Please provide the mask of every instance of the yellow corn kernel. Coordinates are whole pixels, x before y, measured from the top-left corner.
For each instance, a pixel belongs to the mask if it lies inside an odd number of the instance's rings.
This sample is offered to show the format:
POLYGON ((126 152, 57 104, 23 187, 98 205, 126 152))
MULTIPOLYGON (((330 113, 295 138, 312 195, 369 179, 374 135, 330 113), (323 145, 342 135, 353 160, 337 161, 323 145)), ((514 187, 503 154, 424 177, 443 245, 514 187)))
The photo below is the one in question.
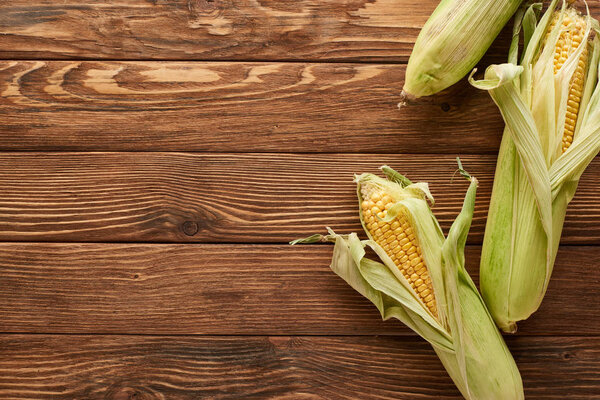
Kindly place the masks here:
MULTIPOLYGON (((584 38, 586 27, 586 21, 574 8, 569 8, 566 15, 563 19, 560 27, 559 36, 554 51, 554 75, 558 73, 566 61, 578 48, 581 44, 584 38)), ((569 95, 567 103, 567 110, 562 139, 562 152, 564 153, 572 144, 576 126, 579 106, 581 100, 588 61, 589 53, 588 47, 586 43, 577 65, 569 86, 569 95)), ((560 16, 560 12, 556 11, 546 35, 546 41, 558 22, 560 16)))
MULTIPOLYGON (((409 220, 405 215, 399 214, 396 219, 390 222, 378 221, 377 225, 367 223, 367 228, 373 238, 387 253, 410 284, 416 294, 436 318, 437 316, 437 308, 432 285, 425 263, 422 257, 420 248, 409 220)), ((387 212, 394 202, 389 195, 380 191, 374 191, 361 204, 363 215, 376 215, 380 218, 385 218, 387 212)))

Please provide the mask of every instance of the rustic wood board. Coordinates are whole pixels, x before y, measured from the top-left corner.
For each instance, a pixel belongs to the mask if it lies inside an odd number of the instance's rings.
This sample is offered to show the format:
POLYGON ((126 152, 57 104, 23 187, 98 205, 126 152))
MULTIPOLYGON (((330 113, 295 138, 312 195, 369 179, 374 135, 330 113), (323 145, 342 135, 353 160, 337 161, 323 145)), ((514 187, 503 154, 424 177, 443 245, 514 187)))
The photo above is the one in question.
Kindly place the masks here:
MULTIPOLYGON (((18 59, 29 58, 56 59, 79 58, 103 59, 288 60, 315 60, 406 61, 421 27, 437 4, 437 0, 328 0, 300 0, 291 2, 271 0, 116 0, 105 2, 67 0, 51 3, 41 0, 6 0, 0 2, 0 25, 4 33, 0 38, 0 58, 18 59)), ((496 53, 506 54, 505 46, 498 46, 496 53)))
MULTIPOLYGON (((137 60, 153 59, 168 60, 255 60, 397 62, 406 62, 421 27, 438 4, 438 0, 299 0, 292 2, 268 0, 114 0, 103 2, 68 0, 52 3, 42 0, 2 0, 0 4, 0 59, 104 59, 137 60)), ((485 57, 485 64, 505 62, 510 35, 509 27, 502 32, 485 57)), ((589 0, 591 14, 598 15, 600 7, 597 0, 589 0)))
MULTIPOLYGON (((390 399, 462 399, 429 345, 419 338, 367 337, 253 337, 186 337, 35 335, 0 335, 0 348, 6 349, 0 361, 0 396, 4 399, 28 399, 41 398, 63 400, 91 398, 111 400, 132 399, 295 399, 390 399)), ((511 337, 508 343, 521 367, 527 400, 561 399, 588 400, 600 398, 600 393, 588 390, 599 385, 597 371, 600 367, 600 339, 593 337, 511 337), (551 362, 552 372, 547 370, 551 362)))
POLYGON ((164 151, 271 152, 484 153, 496 153, 503 124, 500 114, 486 92, 473 88, 465 81, 439 96, 401 110, 397 108, 405 70, 403 65, 288 63, 102 62, 0 61, 0 145, 2 150, 164 151))
MULTIPOLYGON (((332 245, 297 246, 257 245, 57 244, 30 244, 2 243, 0 250, 0 332, 169 334, 336 335, 413 335, 400 322, 383 322, 375 307, 352 289, 329 269, 332 245)), ((537 335, 600 335, 600 309, 591 306, 600 295, 600 248, 567 246, 560 249, 553 279, 541 310, 527 321, 519 324, 519 333, 537 335)), ((468 270, 476 280, 480 247, 469 247, 467 252, 468 270)))
MULTIPOLYGON (((387 163, 415 180, 428 180, 436 200, 434 211, 446 231, 459 212, 468 183, 456 173, 457 165, 453 155, 386 154, 382 155, 356 154, 307 155, 303 154, 237 154, 137 153, 0 153, 0 164, 9 166, 0 177, 0 241, 109 241, 279 243, 321 232, 328 226, 343 232, 360 231, 353 173, 378 172, 378 167, 387 163)), ((600 163, 595 160, 583 176, 577 195, 570 207, 563 233, 563 244, 600 244, 600 202, 599 197, 600 163)), ((471 232, 470 244, 481 242, 493 179, 495 155, 464 155, 462 159, 465 167, 480 180, 476 213, 471 232)))

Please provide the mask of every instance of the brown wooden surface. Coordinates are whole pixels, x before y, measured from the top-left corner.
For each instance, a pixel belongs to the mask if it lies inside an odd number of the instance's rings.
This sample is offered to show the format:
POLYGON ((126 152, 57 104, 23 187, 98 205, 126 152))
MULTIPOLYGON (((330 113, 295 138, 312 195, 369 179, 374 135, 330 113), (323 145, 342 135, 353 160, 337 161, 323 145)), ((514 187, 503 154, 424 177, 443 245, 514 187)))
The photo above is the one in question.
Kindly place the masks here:
MULTIPOLYGON (((6 349, 0 363, 0 396, 4 399, 26 399, 39 398, 65 400, 89 398, 111 400, 134 399, 287 399, 291 400, 344 399, 462 399, 439 361, 427 343, 417 338, 369 337, 174 337, 35 335, 0 335, 0 348, 6 349)), ((600 393, 588 390, 599 385, 597 371, 600 366, 600 340, 596 337, 519 337, 508 340, 521 367, 527 399, 564 399, 587 400, 600 398, 600 393), (553 367, 550 374, 547 367, 550 362, 553 367)))
MULTIPOLYGON (((0 399, 60 400, 269 399, 456 399, 460 397, 429 345, 396 321, 382 322, 375 308, 330 271, 331 245, 289 247, 286 241, 322 231, 326 224, 341 232, 359 231, 352 175, 389 164, 414 179, 428 181, 437 200, 434 210, 445 230, 458 212, 467 183, 455 173, 457 155, 481 182, 475 218, 467 252, 468 268, 475 279, 495 160, 504 123, 488 95, 462 82, 442 93, 400 110, 396 108, 412 43, 438 0, 117 0, 95 1, 0 0, 0 399)), ((596 159, 585 174, 569 210, 554 274, 541 309, 507 340, 523 376, 527 399, 600 399, 600 312, 595 301, 600 295, 600 165, 596 159)), ((478 68, 506 60, 509 26, 494 44, 478 68)), ((600 0, 590 0, 591 13, 600 17, 600 0)))
MULTIPOLYGON (((100 153, 0 153, 0 164, 10 166, 0 176, 0 241, 109 241, 279 243, 321 232, 328 226, 341 232, 360 231, 353 173, 377 172, 380 165, 387 163, 416 181, 428 181, 436 201, 433 210, 446 230, 460 210, 468 183, 456 173, 457 165, 453 155, 386 154, 382 155, 357 154, 295 155, 281 154, 100 153)), ((582 178, 576 198, 570 206, 563 234, 563 244, 600 244, 600 201, 597 188, 600 182, 600 162, 594 161, 582 178)), ((481 243, 492 184, 496 157, 492 155, 466 155, 461 158, 466 168, 480 180, 476 213, 469 243, 481 243)))
MULTIPOLYGON (((296 246, 266 245, 188 245, 115 244, 19 244, 0 243, 0 332, 104 333, 297 335, 302 334, 341 335, 413 335, 408 329, 396 321, 382 322, 377 310, 330 270, 331 245, 296 246)), ((566 246, 560 249, 553 279, 541 310, 528 320, 519 324, 519 334, 544 335, 600 335, 600 309, 591 306, 600 295, 599 247, 566 246)), ((469 247, 467 253, 468 271, 477 280, 479 247, 469 247)))
MULTIPOLYGON (((109 59, 132 60, 150 59, 171 60, 297 60, 380 62, 406 62, 421 27, 439 2, 435 0, 299 0, 292 2, 272 0, 113 0, 105 2, 68 0, 53 2, 41 0, 0 0, 0 59, 109 59)), ((508 46, 509 31, 508 27, 486 56, 486 62, 505 62, 508 46)), ((600 10, 597 0, 590 0, 589 4, 592 14, 597 15, 600 10)))
POLYGON ((0 61, 0 150, 162 151, 275 152, 492 153, 496 152, 503 123, 499 113, 486 92, 474 88, 464 81, 441 95, 400 111, 397 107, 405 69, 403 65, 289 63, 91 62, 0 61))
POLYGON ((57 2, 38 0, 2 0, 0 4, 0 24, 4 33, 0 38, 0 58, 18 59, 23 58, 162 59, 243 60, 321 60, 406 61, 421 27, 438 3, 434 0, 328 0, 301 0, 292 2, 272 0, 116 0, 103 2, 68 0, 57 2))

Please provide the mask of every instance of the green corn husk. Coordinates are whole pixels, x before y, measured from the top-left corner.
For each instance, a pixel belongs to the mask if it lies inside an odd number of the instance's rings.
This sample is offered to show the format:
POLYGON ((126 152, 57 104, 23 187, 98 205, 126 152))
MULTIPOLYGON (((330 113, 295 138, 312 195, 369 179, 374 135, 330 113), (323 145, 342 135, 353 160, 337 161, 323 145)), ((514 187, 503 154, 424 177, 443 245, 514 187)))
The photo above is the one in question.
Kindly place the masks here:
POLYGON ((412 184, 409 180, 390 168, 382 167, 389 180, 368 173, 357 177, 359 203, 363 201, 361 191, 363 185, 374 185, 394 194, 397 200, 381 221, 392 222, 402 213, 411 223, 431 278, 437 303, 437 317, 427 308, 383 248, 370 236, 362 211, 361 220, 370 239, 361 241, 355 233, 340 235, 330 230, 327 236, 315 235, 292 243, 311 243, 319 241, 335 241, 331 269, 378 308, 384 320, 397 318, 430 343, 463 396, 468 400, 524 399, 521 377, 513 359, 473 282, 465 269, 464 247, 473 216, 477 183, 476 179, 461 171, 471 182, 465 198, 462 210, 445 238, 439 224, 429 208, 428 199, 433 200, 425 183, 412 184), (370 259, 365 256, 365 248, 370 248, 379 256, 378 260, 370 259))
POLYGON ((496 37, 518 8, 523 0, 442 0, 422 29, 416 41, 408 63, 402 97, 404 102, 419 97, 432 95, 454 84, 467 75, 483 56, 496 37))
MULTIPOLYGON (((557 8, 558 0, 554 0, 542 18, 537 20, 542 4, 535 4, 517 13, 513 39, 508 64, 489 66, 483 80, 469 79, 474 86, 488 91, 502 113, 506 126, 499 154, 492 196, 483 245, 480 270, 480 284, 483 297, 498 326, 505 332, 516 332, 516 322, 526 319, 537 310, 547 289, 558 247, 567 206, 573 197, 582 173, 600 149, 600 88, 598 84, 599 39, 584 40, 554 77, 552 51, 559 35, 559 22, 553 30, 550 23, 553 11, 559 11, 561 22, 570 6, 562 1, 562 8, 557 8), (572 145, 563 154, 561 147, 569 85, 584 46, 588 46, 589 62, 572 145), (524 36, 524 52, 517 66, 520 31, 524 36)), ((598 23, 587 15, 585 38, 589 39, 593 31, 598 29, 598 23)))

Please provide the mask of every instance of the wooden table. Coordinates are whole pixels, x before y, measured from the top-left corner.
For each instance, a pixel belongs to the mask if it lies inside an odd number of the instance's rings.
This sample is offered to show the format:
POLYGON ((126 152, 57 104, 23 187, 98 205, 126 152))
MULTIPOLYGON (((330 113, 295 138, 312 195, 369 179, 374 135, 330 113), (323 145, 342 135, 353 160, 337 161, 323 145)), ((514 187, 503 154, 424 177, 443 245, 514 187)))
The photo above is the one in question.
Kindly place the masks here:
MULTIPOLYGON (((418 180, 430 181, 437 202, 434 210, 446 228, 458 212, 467 183, 452 178, 457 154, 481 182, 475 219, 467 250, 469 269, 475 277, 497 150, 503 123, 488 95, 463 83, 402 113, 396 107, 410 48, 437 0, 128 0, 96 1, 0 0, 0 354, 0 399, 454 399, 461 398, 428 344, 397 322, 382 322, 375 309, 328 269, 331 245, 288 247, 287 241, 332 227, 341 232, 359 231, 352 173, 373 172, 384 162, 418 180)), ((586 172, 568 214, 554 275, 542 309, 507 340, 521 369, 528 399, 600 399, 600 188, 600 162, 594 161, 586 172)), ((505 60, 508 34, 503 33, 481 65, 505 60)), ((600 1, 589 0, 592 12, 600 17, 600 1)))

